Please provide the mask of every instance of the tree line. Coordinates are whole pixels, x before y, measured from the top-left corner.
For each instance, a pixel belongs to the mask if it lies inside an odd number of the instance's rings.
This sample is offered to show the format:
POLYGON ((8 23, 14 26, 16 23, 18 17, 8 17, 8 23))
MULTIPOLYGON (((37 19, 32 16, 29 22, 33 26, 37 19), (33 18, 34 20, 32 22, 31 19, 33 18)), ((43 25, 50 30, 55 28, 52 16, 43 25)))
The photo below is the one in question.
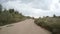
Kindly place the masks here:
POLYGON ((16 22, 24 20, 25 17, 26 16, 22 15, 22 13, 20 13, 17 11, 13 9, 8 9, 10 10, 5 9, 3 10, 1 3, 0 6, 0 26, 7 25, 5 24, 10 24, 16 22))

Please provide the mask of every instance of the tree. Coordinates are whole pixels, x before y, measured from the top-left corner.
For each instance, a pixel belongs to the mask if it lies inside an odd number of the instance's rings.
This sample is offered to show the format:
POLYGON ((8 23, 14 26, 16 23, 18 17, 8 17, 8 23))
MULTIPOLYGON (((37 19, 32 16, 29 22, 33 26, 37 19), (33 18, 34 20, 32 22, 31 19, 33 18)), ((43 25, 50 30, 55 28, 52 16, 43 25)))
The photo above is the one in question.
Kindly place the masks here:
POLYGON ((2 5, 0 3, 0 14, 2 11, 2 5))
POLYGON ((14 9, 9 9, 9 12, 12 13, 14 12, 14 9))
POLYGON ((17 11, 15 11, 15 14, 19 14, 19 12, 17 11))
POLYGON ((56 17, 55 13, 53 16, 54 17, 56 17))
POLYGON ((46 16, 47 19, 49 16, 46 16))

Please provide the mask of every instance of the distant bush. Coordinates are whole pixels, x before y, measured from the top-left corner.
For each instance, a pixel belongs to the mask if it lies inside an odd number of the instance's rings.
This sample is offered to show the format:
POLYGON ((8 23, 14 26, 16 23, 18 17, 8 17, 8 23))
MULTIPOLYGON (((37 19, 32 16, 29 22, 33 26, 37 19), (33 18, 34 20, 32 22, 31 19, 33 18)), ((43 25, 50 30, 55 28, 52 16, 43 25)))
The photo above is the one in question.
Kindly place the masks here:
POLYGON ((55 18, 55 16, 53 17, 41 18, 35 20, 34 22, 38 25, 50 31, 54 34, 60 34, 60 17, 59 19, 57 15, 55 18))

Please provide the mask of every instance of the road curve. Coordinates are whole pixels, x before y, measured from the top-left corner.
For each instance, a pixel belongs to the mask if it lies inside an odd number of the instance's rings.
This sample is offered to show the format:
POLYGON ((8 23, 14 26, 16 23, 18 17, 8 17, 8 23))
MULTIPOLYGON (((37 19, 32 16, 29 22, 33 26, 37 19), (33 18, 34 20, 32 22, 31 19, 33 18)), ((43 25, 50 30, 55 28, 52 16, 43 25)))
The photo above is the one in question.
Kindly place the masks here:
POLYGON ((52 33, 40 27, 35 24, 33 19, 27 19, 27 20, 13 24, 8 25, 4 26, 3 25, 1 31, 0 29, 0 34, 50 34, 52 33))

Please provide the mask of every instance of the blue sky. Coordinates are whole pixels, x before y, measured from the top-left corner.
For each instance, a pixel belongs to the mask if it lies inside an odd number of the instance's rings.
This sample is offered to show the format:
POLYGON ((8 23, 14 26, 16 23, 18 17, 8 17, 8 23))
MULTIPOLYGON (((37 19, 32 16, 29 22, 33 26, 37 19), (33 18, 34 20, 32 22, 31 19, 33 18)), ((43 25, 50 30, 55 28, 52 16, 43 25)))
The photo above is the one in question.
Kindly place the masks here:
POLYGON ((58 17, 60 14, 60 0, 0 0, 0 4, 2 4, 4 6, 2 7, 8 9, 13 8, 18 11, 22 13, 24 15, 29 16, 36 17, 49 16, 53 16, 51 15, 56 14, 58 17))

